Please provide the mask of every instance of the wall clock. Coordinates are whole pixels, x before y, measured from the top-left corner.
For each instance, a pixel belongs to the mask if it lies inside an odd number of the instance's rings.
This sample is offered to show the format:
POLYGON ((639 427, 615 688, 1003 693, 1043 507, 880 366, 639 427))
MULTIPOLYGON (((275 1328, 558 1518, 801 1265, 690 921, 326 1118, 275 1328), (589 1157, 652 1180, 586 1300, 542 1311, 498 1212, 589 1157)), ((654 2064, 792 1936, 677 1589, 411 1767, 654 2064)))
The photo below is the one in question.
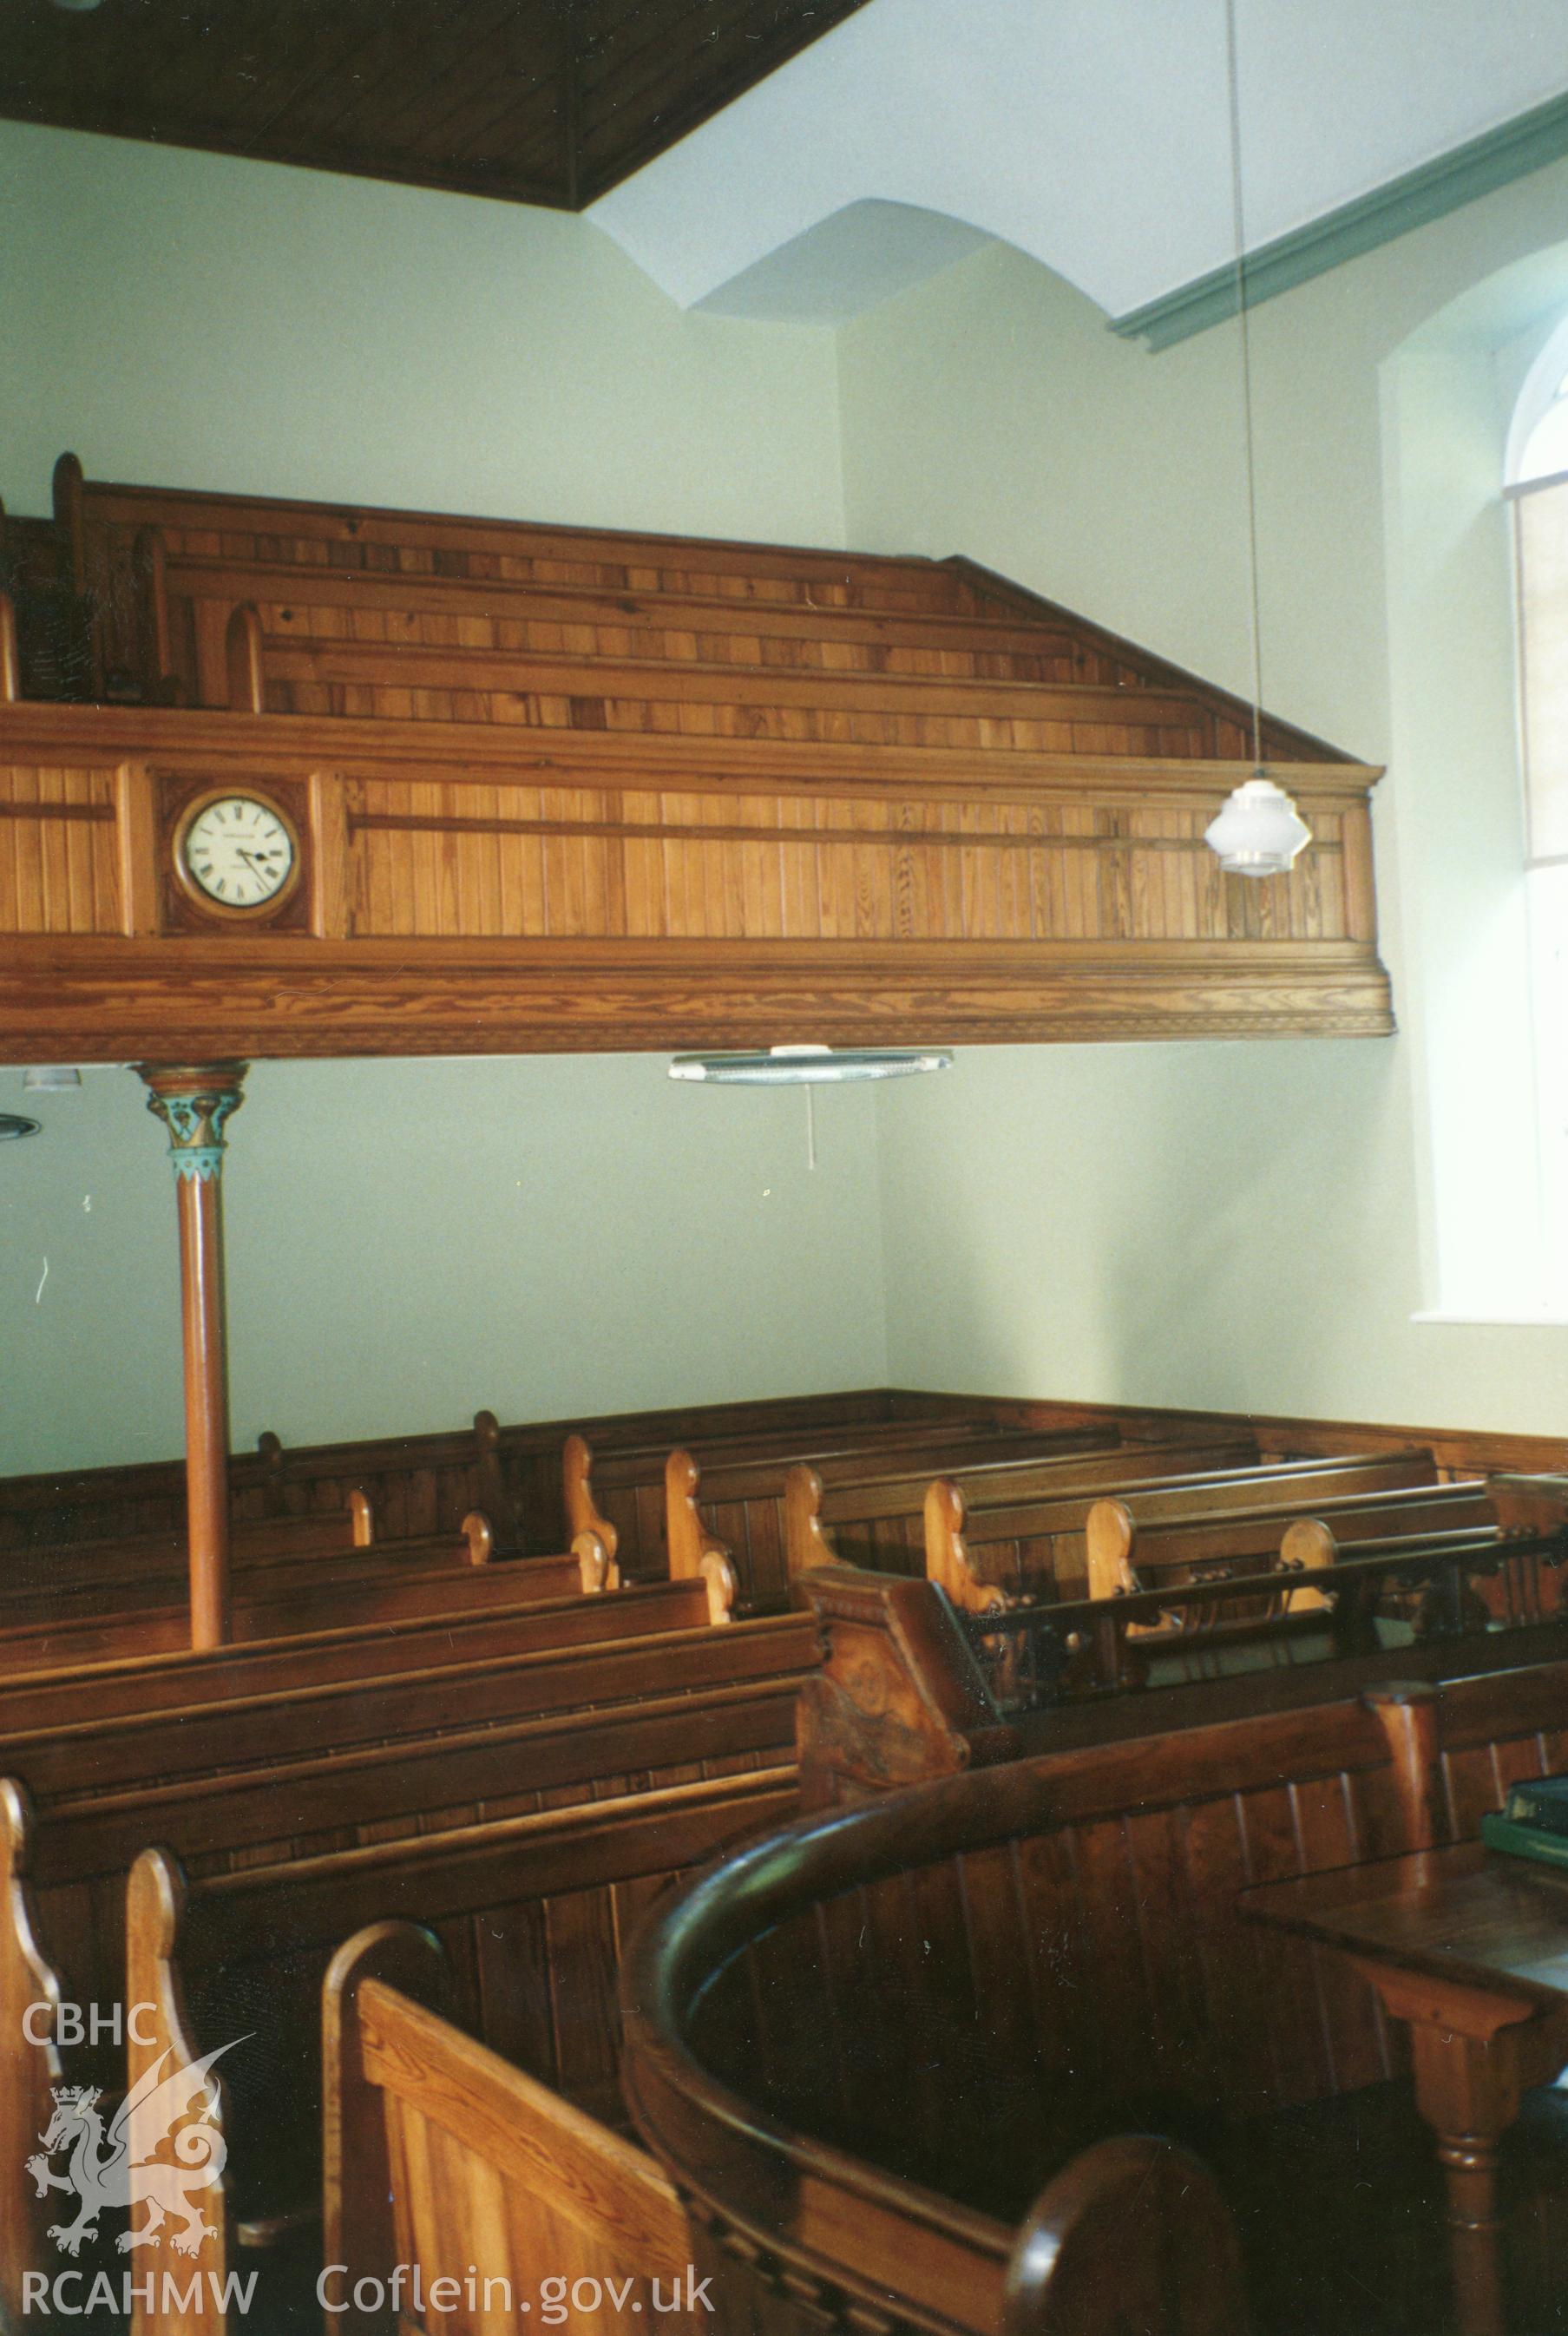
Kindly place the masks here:
POLYGON ((278 800, 247 789, 203 792, 185 805, 173 832, 172 847, 175 873, 188 895, 208 911, 237 918, 270 918, 290 897, 298 884, 302 864, 299 837, 289 811, 278 800))

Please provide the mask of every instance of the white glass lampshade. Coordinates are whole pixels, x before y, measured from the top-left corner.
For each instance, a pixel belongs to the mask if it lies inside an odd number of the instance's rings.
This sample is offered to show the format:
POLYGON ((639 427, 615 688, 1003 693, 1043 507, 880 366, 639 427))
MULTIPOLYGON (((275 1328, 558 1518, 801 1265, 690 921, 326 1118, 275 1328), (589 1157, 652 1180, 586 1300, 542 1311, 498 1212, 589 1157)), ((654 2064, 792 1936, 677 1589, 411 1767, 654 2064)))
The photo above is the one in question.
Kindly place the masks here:
POLYGON ((1205 840, 1226 872, 1258 877, 1288 873, 1300 852, 1311 840, 1311 832, 1299 815, 1293 801, 1282 789, 1260 773, 1235 788, 1205 832, 1205 840))

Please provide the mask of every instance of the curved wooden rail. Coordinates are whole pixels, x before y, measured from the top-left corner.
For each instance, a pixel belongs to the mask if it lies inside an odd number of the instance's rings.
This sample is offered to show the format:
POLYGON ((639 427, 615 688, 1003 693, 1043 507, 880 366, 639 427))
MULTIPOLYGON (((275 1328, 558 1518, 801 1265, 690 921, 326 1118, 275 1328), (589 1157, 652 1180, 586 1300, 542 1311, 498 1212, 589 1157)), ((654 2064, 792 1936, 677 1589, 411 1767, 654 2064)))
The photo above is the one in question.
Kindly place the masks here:
MULTIPOLYGON (((877 2019, 878 1981, 824 2003, 822 1972, 801 1940, 852 1902, 860 1922, 875 1884, 1047 1825, 1056 1797, 1051 1781, 1017 1764, 790 1825, 703 1876, 641 1931, 622 1970, 623 2088, 637 2126, 719 2252, 727 2310, 736 2283, 756 2281, 771 2298, 769 2323, 903 2330, 1101 2336, 1132 2324, 1156 2336, 1215 2336, 1247 2328, 1234 2228, 1214 2180, 1200 2161, 1164 2139, 1122 2136, 1072 2154, 1041 2189, 1027 2173, 1024 2197, 992 2213, 975 2202, 987 2185, 956 2144, 947 2180, 918 2177, 877 2098, 877 2051, 860 2051, 877 2019), (823 2112, 805 2116, 770 2084, 769 2054, 788 2029, 795 2059, 817 2061, 804 2086, 823 2112)), ((978 2082, 974 2065, 911 2022, 901 2039, 911 2064, 923 2066, 930 2132, 978 2082)))

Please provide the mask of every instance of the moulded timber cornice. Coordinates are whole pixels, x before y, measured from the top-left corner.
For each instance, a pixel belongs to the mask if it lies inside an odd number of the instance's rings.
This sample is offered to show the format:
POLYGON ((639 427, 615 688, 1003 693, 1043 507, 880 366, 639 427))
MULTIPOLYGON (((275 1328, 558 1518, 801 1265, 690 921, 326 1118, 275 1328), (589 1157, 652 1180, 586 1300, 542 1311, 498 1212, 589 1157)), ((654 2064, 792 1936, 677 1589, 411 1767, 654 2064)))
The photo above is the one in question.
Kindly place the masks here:
POLYGON ((1359 942, 862 943, 501 939, 482 941, 189 938, 155 939, 31 938, 0 944, 0 1058, 16 1062, 180 1056, 260 1057, 619 1050, 772 1043, 781 1030, 807 1029, 827 1043, 997 1042, 1321 1035, 1384 1036, 1393 1028, 1387 978, 1370 944, 1359 942))

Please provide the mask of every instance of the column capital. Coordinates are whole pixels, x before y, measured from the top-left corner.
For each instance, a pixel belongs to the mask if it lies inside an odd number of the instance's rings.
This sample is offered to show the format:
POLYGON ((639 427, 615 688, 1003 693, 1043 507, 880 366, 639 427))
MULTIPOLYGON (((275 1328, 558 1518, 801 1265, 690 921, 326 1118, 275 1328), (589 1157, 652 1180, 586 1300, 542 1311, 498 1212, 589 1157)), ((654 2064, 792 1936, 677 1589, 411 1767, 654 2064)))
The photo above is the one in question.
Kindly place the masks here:
POLYGON ((243 1082, 249 1065, 242 1061, 226 1061, 200 1066, 139 1064, 135 1067, 149 1089, 147 1108, 170 1129, 170 1152, 177 1180, 215 1181, 220 1177, 225 1124, 243 1101, 243 1082))

